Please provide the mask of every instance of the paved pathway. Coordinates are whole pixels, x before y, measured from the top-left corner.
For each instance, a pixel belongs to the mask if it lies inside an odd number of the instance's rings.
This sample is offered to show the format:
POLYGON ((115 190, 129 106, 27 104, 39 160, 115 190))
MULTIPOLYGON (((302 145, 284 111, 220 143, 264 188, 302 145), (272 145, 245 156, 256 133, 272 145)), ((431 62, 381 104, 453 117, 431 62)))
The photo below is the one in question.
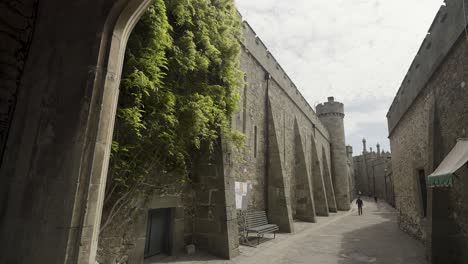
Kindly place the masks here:
POLYGON ((318 223, 296 223, 296 234, 278 234, 277 239, 266 242, 255 248, 240 246, 241 255, 229 261, 215 258, 201 253, 190 257, 168 257, 156 263, 213 264, 272 264, 295 263, 300 264, 304 263, 311 264, 364 264, 368 263, 381 264, 426 264, 423 245, 398 229, 394 209, 383 203, 375 204, 372 200, 364 201, 364 216, 358 216, 356 207, 348 212, 341 212, 330 217, 319 218, 318 223))

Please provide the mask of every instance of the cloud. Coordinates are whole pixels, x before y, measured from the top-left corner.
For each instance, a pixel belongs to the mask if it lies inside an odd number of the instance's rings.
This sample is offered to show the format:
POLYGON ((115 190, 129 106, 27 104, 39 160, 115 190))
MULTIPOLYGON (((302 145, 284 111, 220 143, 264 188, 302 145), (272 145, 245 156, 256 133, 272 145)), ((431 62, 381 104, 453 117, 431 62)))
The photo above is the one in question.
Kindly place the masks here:
POLYGON ((310 0, 236 0, 240 12, 253 28, 298 87, 301 92, 312 106, 325 100, 327 96, 333 95, 338 100, 345 104, 346 114, 345 124, 347 142, 360 150, 362 137, 367 137, 370 141, 379 141, 383 148, 389 149, 386 113, 436 13, 443 2, 442 0, 330 0, 326 1, 310 0))

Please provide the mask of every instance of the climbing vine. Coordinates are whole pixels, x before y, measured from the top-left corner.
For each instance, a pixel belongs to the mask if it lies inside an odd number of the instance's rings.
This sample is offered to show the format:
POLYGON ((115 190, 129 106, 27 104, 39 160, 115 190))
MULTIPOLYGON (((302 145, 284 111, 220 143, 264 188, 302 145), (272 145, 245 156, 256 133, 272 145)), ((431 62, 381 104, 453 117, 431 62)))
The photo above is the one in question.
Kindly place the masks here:
POLYGON ((236 142, 242 142, 243 136, 230 130, 230 121, 238 101, 238 89, 242 84, 242 74, 239 68, 240 46, 238 40, 241 34, 240 23, 233 0, 156 0, 148 9, 134 29, 128 41, 120 88, 120 94, 115 125, 104 211, 106 216, 103 220, 102 230, 108 225, 113 217, 123 210, 132 200, 144 198, 154 192, 162 193, 180 190, 169 188, 175 184, 181 186, 187 182, 193 155, 203 147, 212 150, 221 131, 236 142))

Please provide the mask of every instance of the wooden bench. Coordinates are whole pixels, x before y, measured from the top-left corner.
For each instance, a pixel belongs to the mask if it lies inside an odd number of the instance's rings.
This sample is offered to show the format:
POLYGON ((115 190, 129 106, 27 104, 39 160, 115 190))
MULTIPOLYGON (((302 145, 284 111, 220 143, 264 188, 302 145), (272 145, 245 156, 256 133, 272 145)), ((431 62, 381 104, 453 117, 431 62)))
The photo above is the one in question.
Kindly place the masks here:
POLYGON ((251 211, 246 213, 245 218, 245 227, 247 234, 247 238, 249 233, 256 233, 257 235, 257 244, 261 243, 260 242, 260 238, 263 238, 264 234, 267 233, 273 233, 275 239, 276 235, 275 232, 279 230, 278 226, 274 224, 269 224, 267 219, 266 212, 264 211, 251 211))

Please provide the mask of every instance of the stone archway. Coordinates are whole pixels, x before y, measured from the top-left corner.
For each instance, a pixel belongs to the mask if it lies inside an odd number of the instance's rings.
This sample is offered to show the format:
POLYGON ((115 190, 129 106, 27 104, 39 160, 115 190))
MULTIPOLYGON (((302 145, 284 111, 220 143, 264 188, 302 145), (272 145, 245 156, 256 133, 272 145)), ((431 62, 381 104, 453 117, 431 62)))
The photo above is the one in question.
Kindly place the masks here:
MULTIPOLYGON (((4 252, 0 257, 1 263, 93 263, 95 257, 104 189, 117 100, 120 75, 127 38, 140 16, 151 1, 147 0, 87 0, 74 4, 52 0, 38 2, 37 20, 35 24, 30 47, 19 82, 16 106, 9 131, 0 172, 3 183, 0 190, 0 246, 4 252)), ((23 2, 37 2, 31 0, 23 2)))

